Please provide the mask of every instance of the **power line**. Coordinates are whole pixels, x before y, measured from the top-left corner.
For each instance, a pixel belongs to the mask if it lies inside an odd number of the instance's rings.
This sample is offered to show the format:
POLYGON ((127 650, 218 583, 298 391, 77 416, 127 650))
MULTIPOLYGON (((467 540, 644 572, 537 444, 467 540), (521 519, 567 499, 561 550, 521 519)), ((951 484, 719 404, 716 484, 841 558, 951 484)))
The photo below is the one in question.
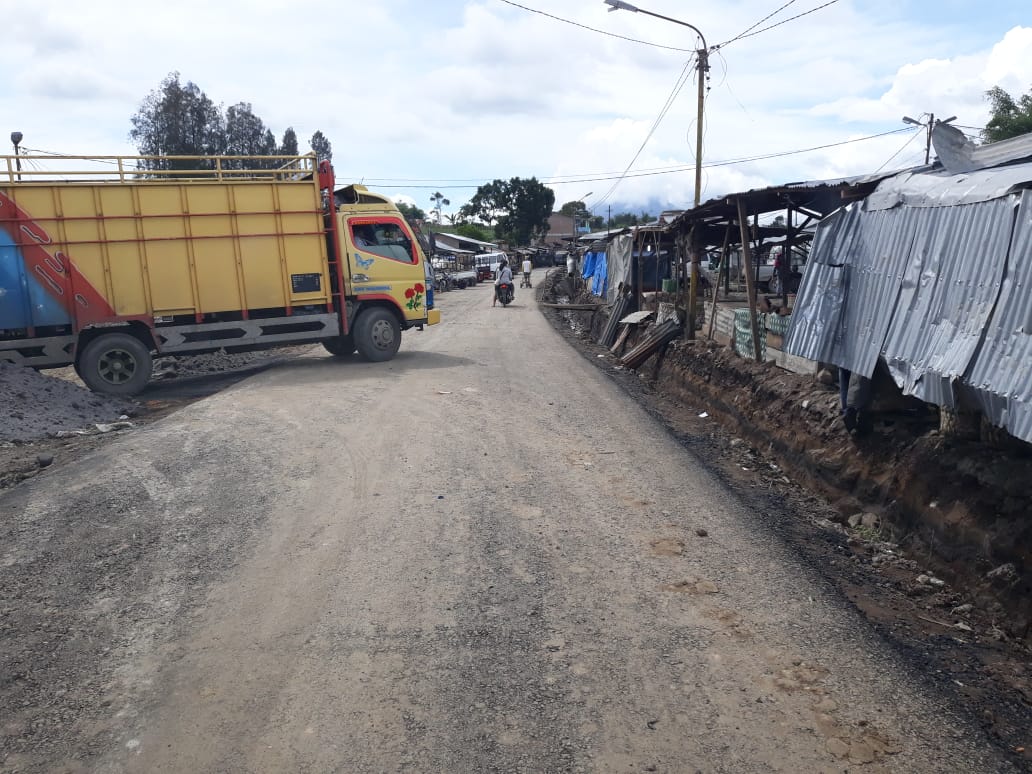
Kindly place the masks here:
POLYGON ((769 26, 750 32, 741 34, 737 37, 716 45, 712 49, 718 49, 735 41, 760 34, 785 24, 791 21, 801 18, 835 4, 839 0, 830 0, 819 6, 781 21, 769 26))
POLYGON ((919 134, 924 134, 923 132, 919 132, 915 130, 910 138, 891 156, 874 172, 879 172, 908 147, 919 134))
POLYGON ((743 37, 748 33, 771 18, 776 15, 789 6, 793 4, 797 0, 789 0, 780 7, 746 29, 737 36, 720 45, 726 45, 743 37))
POLYGON ((597 200, 593 206, 598 206, 605 202, 614 192, 623 178, 629 171, 655 132, 662 120, 666 115, 680 92, 688 81, 688 74, 694 62, 694 58, 688 61, 685 65, 664 105, 645 138, 622 174, 602 197, 597 200))
POLYGON ((502 2, 511 6, 555 20, 564 23, 607 36, 627 41, 662 49, 684 52, 691 52, 693 49, 686 49, 663 45, 632 38, 598 29, 564 18, 542 11, 522 5, 511 0, 499 0, 502 2))
MULTIPOLYGON (((805 148, 703 163, 703 168, 711 168, 736 165, 813 152, 912 131, 908 126, 876 134, 805 148)), ((600 173, 595 176, 578 176, 574 179, 561 179, 542 176, 541 180, 544 185, 557 185, 617 180, 673 174, 694 170, 694 165, 682 165, 677 167, 655 168, 651 171, 600 173)), ((380 184, 384 187, 424 189, 440 188, 445 189, 468 189, 480 187, 474 184, 464 185, 414 185, 397 183, 395 184, 380 184)), ((365 178, 371 182, 381 179, 365 178)), ((565 178, 575 176, 559 176, 565 178)))
MULTIPOLYGON (((576 174, 551 177, 541 176, 542 183, 552 185, 573 184, 587 182, 603 182, 613 180, 674 174, 694 170, 694 165, 685 165, 649 168, 633 172, 612 172, 576 174)), ((703 168, 730 166, 813 152, 912 131, 909 126, 838 142, 798 149, 702 163, 703 168)), ((430 185, 413 184, 405 181, 419 179, 395 178, 374 178, 363 176, 367 182, 374 182, 383 187, 425 189, 439 188, 448 189, 471 189, 479 187, 483 181, 497 177, 467 178, 469 184, 442 185, 432 179, 422 179, 430 185)), ((25 148, 27 152, 58 157, 68 157, 69 154, 37 149, 25 148)), ((95 159, 97 163, 117 164, 117 162, 103 159, 95 159)))

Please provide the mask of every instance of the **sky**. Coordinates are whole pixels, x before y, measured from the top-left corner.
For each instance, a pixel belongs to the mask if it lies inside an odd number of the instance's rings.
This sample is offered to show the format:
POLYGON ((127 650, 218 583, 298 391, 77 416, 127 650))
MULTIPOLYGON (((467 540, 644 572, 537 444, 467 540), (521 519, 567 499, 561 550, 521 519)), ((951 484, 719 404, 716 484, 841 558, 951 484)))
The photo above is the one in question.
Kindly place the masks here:
MULTIPOLYGON (((603 0, 345 0, 308 6, 277 0, 90 1, 36 0, 30 7, 0 0, 7 34, 0 52, 0 138, 22 131, 22 149, 73 155, 136 153, 128 138, 131 116, 174 70, 224 107, 247 101, 278 137, 292 125, 306 151, 308 138, 319 129, 331 140, 338 184, 358 183, 429 211, 435 191, 449 198, 444 214, 454 213, 486 181, 532 176, 554 189, 557 204, 582 199, 597 216, 685 209, 694 203, 697 94, 693 56, 702 43, 690 27, 641 13, 609 11, 603 0)), ((1027 0, 831 0, 731 0, 641 0, 639 8, 692 25, 704 34, 711 64, 705 86, 702 200, 759 187, 805 180, 833 179, 919 164, 924 160, 926 131, 901 120, 956 117, 954 123, 975 137, 989 116, 984 92, 997 84, 1015 96, 1032 91, 1032 19, 1027 0)))

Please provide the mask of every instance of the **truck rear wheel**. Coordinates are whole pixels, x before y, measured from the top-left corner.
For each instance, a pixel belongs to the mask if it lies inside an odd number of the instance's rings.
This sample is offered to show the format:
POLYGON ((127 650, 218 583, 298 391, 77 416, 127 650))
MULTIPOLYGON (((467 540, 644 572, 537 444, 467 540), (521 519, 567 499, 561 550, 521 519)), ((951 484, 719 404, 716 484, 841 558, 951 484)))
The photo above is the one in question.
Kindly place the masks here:
POLYGON ((85 384, 94 392, 117 395, 132 395, 141 391, 149 381, 152 371, 152 359, 148 348, 138 339, 126 333, 108 333, 97 337, 88 343, 78 358, 76 369, 85 384))
POLYGON ((346 336, 339 336, 323 340, 322 344, 327 351, 331 354, 338 357, 345 357, 354 353, 356 348, 353 333, 346 336))
POLYGON ((360 313, 354 327, 354 340, 359 353, 363 358, 372 362, 382 362, 392 359, 400 347, 401 331, 398 321, 393 313, 381 307, 373 307, 360 313))

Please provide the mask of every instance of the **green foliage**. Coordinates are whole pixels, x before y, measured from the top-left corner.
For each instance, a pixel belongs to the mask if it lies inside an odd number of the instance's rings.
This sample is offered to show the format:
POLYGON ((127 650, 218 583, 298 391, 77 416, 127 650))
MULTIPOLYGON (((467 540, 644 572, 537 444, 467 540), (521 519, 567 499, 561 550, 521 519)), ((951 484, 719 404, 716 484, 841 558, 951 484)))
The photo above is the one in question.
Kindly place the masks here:
POLYGON ((572 201, 563 204, 559 212, 561 214, 568 217, 572 217, 581 213, 586 209, 585 203, 581 201, 572 201))
POLYGON ((489 233, 482 227, 472 223, 462 223, 455 227, 454 232, 460 235, 471 239, 475 239, 481 241, 491 241, 489 233))
POLYGON ((278 155, 285 155, 294 156, 298 155, 298 142, 296 133, 293 127, 288 127, 285 131, 280 145, 278 151, 278 155))
POLYGON ((436 221, 439 225, 442 219, 441 212, 442 206, 450 205, 450 200, 446 198, 439 192, 435 192, 430 198, 434 205, 433 210, 436 214, 436 221))
MULTIPOLYGON (((224 122, 220 109, 192 81, 182 85, 179 72, 172 72, 164 79, 159 88, 151 92, 144 100, 139 110, 131 118, 132 128, 128 136, 142 156, 206 155, 217 155, 223 153, 225 146, 224 122)), ((142 169, 189 169, 198 167, 197 161, 173 161, 163 158, 146 160, 141 163, 142 169)))
MULTIPOLYGON (((225 118, 225 137, 224 154, 234 156, 252 156, 274 155, 277 149, 274 135, 264 124, 261 118, 254 114, 250 103, 241 102, 226 109, 225 118)), ((255 165, 251 162, 239 162, 236 168, 249 168, 255 165)))
POLYGON ((404 217, 409 221, 418 221, 425 220, 426 216, 425 211, 415 205, 411 205, 404 202, 396 202, 395 204, 404 217))
POLYGON ((321 131, 316 130, 309 142, 312 151, 316 154, 319 161, 332 161, 332 147, 330 142, 321 131))
POLYGON ((534 178, 524 179, 515 177, 507 181, 498 179, 479 187, 470 201, 460 209, 460 214, 495 225, 495 235, 513 246, 528 245, 533 238, 548 233, 548 220, 554 206, 554 192, 534 178))
MULTIPOLYGON (((254 112, 250 103, 240 101, 223 111, 193 82, 181 83, 179 72, 172 72, 144 100, 139 109, 131 118, 132 129, 128 135, 141 155, 162 157, 179 155, 196 156, 221 155, 240 156, 297 155, 297 136, 292 126, 284 132, 282 145, 277 146, 274 134, 254 112)), ((195 169, 204 166, 196 160, 180 161, 159 158, 143 160, 141 169, 195 169)), ((318 130, 312 138, 314 150, 327 160, 332 156, 329 141, 318 130)), ((277 166, 278 162, 270 160, 262 166, 277 166)), ((248 162, 246 166, 255 166, 255 162, 248 162)))
POLYGON ((985 142, 996 142, 1032 132, 1032 91, 1019 97, 1017 101, 1008 93, 999 86, 995 86, 986 92, 986 97, 990 105, 990 117, 982 134, 985 142))

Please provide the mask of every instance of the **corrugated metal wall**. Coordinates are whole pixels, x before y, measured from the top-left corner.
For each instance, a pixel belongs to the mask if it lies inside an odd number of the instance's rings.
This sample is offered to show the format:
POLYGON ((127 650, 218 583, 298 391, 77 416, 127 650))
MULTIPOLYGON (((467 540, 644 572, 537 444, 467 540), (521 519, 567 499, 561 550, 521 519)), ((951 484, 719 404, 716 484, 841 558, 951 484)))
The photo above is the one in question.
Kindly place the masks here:
POLYGON ((1032 192, 1025 191, 1021 196, 1010 254, 998 301, 985 332, 984 339, 962 384, 963 393, 980 406, 984 414, 1016 437, 1032 442, 1032 192))
POLYGON ((1025 191, 951 206, 902 206, 873 210, 867 205, 853 205, 824 220, 818 231, 797 299, 785 347, 788 353, 837 365, 870 377, 879 357, 884 358, 903 392, 952 409, 962 404, 980 407, 995 424, 1032 443, 1032 193, 1025 191))

